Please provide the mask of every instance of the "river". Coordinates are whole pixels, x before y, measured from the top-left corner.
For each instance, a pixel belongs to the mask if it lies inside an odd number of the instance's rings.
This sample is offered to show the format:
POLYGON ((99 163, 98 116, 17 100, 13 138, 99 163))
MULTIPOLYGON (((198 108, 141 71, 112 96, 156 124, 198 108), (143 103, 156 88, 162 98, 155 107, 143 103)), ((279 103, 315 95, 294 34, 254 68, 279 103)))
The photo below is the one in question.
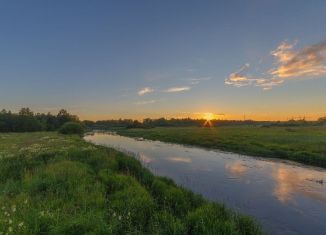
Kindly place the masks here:
POLYGON ((137 158, 156 175, 171 177, 176 183, 203 195, 207 199, 223 203, 227 206, 241 213, 253 216, 260 222, 265 230, 273 234, 310 234, 318 235, 326 234, 326 170, 321 168, 305 166, 301 164, 273 159, 259 158, 214 150, 147 140, 139 140, 108 133, 96 133, 92 135, 85 136, 86 140, 99 145, 109 146, 132 155, 137 158))

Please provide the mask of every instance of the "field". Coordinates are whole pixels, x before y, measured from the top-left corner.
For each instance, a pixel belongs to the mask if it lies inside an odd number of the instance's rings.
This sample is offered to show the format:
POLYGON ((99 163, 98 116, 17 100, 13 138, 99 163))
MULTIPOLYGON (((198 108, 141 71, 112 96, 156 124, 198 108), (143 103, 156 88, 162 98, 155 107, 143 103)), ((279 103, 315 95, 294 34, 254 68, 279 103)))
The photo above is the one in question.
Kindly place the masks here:
POLYGON ((132 137, 142 137, 148 139, 198 146, 217 149, 255 156, 279 158, 291 160, 315 166, 326 167, 326 128, 321 126, 311 127, 274 127, 240 126, 226 126, 224 127, 209 128, 189 127, 182 127, 160 128, 160 127, 149 129, 122 129, 118 131, 119 134, 132 137))
POLYGON ((209 202, 187 190, 177 186, 171 180, 161 177, 156 177, 147 170, 135 159, 112 149, 97 146, 87 143, 77 136, 66 136, 53 133, 7 134, 0 134, 0 234, 148 234, 262 234, 260 227, 249 217, 236 214, 222 205, 209 202))

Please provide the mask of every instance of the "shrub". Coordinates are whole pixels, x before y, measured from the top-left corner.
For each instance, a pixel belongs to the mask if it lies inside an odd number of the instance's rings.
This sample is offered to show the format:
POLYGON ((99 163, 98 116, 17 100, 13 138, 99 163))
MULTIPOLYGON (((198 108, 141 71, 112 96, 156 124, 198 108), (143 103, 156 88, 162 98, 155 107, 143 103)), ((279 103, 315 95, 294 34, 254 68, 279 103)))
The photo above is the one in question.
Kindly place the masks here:
POLYGON ((73 134, 82 135, 84 132, 84 128, 80 123, 74 122, 67 122, 60 127, 59 132, 59 133, 64 134, 73 134))

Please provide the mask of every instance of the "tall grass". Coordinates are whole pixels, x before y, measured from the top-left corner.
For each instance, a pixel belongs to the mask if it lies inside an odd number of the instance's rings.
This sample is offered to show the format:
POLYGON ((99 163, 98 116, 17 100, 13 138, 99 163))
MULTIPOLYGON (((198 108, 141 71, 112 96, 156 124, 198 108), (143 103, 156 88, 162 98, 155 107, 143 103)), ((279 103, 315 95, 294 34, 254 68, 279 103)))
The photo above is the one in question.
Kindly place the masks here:
POLYGON ((0 160, 0 234, 177 234, 262 234, 260 227, 251 218, 237 214, 227 209, 222 205, 206 201, 202 197, 175 185, 171 180, 161 177, 156 177, 141 165, 139 161, 114 150, 89 144, 75 137, 65 137, 50 133, 43 133, 41 138, 39 133, 25 135, 25 140, 19 133, 2 139, 11 143, 17 139, 17 157, 9 153, 0 160), (37 143, 42 147, 35 151, 33 147, 20 153, 19 149, 29 147, 37 143), (47 141, 43 141, 46 136, 47 141))

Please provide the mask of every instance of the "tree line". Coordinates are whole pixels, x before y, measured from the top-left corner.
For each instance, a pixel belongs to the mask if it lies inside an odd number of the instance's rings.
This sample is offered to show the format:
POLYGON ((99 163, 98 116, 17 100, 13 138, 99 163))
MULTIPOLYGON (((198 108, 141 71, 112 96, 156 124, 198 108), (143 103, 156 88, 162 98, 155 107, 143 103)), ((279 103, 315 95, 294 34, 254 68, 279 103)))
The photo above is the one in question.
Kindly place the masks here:
POLYGON ((49 113, 35 113, 29 108, 22 108, 17 114, 3 109, 0 113, 0 132, 24 132, 47 131, 54 131, 59 129, 64 124, 68 122, 77 122, 81 124, 89 130, 105 130, 117 128, 143 128, 166 127, 189 127, 193 126, 198 127, 232 126, 239 125, 247 125, 267 127, 274 126, 301 126, 322 125, 326 125, 326 117, 322 117, 315 121, 308 121, 304 119, 283 121, 265 121, 243 120, 212 120, 184 118, 179 119, 175 118, 168 119, 164 118, 153 119, 149 118, 144 119, 142 122, 137 120, 129 119, 107 120, 91 121, 87 120, 80 122, 78 116, 70 114, 65 109, 61 109, 56 115, 49 113))
POLYGON ((118 128, 141 128, 168 127, 207 127, 230 126, 239 126, 243 125, 250 126, 259 126, 263 127, 282 126, 286 127, 305 126, 313 126, 326 125, 326 117, 322 117, 315 121, 308 121, 304 119, 296 120, 291 119, 287 121, 266 121, 244 120, 212 120, 208 121, 204 119, 199 119, 183 118, 179 119, 173 118, 169 119, 163 118, 154 119, 148 118, 144 119, 142 122, 137 120, 128 119, 110 120, 90 121, 88 120, 83 122, 87 129, 98 130, 102 130, 118 128))
POLYGON ((24 132, 47 131, 53 131, 59 129, 64 123, 69 122, 79 122, 79 118, 75 115, 68 113, 65 109, 61 109, 58 114, 54 115, 50 113, 35 113, 29 108, 22 108, 18 113, 14 113, 10 111, 3 109, 0 113, 0 132, 24 132))

